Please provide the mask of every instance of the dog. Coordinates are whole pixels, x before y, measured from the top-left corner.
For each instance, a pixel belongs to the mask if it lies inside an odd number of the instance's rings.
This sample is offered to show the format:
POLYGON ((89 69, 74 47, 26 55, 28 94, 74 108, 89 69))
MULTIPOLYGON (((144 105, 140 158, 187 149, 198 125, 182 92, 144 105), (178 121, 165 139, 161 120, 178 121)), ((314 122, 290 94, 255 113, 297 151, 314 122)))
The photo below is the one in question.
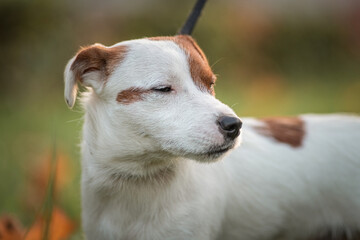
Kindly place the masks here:
POLYGON ((347 115, 303 115, 295 117, 245 118, 239 119, 232 109, 215 98, 214 85, 216 79, 203 52, 194 39, 187 34, 168 37, 157 37, 126 41, 108 47, 98 44, 83 48, 69 61, 65 69, 65 98, 69 107, 73 107, 78 91, 77 82, 88 88, 81 98, 85 112, 82 141, 82 224, 87 239, 117 240, 122 239, 239 239, 247 240, 264 239, 360 239, 360 117, 347 115))

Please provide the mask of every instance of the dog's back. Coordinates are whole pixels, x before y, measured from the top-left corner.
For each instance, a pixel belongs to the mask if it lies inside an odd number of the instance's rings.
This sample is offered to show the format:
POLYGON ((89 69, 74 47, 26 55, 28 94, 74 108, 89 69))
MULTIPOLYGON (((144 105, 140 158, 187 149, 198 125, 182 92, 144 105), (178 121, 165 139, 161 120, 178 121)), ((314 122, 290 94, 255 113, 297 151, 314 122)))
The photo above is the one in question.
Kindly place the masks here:
POLYGON ((231 153, 223 162, 231 176, 228 185, 231 189, 227 211, 227 218, 230 224, 224 224, 225 228, 224 233, 229 239, 257 239, 261 236, 265 239, 288 239, 319 239, 320 236, 331 239, 359 239, 360 219, 360 118, 355 116, 337 115, 304 115, 297 118, 268 118, 260 120, 245 118, 242 133, 242 145, 231 153))

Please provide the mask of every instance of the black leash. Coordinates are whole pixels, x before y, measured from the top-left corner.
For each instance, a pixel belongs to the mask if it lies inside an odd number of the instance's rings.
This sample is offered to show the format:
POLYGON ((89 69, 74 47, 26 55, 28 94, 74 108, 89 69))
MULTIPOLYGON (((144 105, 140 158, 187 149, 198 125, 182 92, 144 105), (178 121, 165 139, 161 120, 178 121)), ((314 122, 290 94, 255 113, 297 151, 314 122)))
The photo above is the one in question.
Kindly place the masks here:
POLYGON ((188 17, 185 23, 177 34, 178 35, 191 35, 191 34, 198 19, 201 14, 201 12, 207 0, 197 0, 197 1, 194 7, 188 17))

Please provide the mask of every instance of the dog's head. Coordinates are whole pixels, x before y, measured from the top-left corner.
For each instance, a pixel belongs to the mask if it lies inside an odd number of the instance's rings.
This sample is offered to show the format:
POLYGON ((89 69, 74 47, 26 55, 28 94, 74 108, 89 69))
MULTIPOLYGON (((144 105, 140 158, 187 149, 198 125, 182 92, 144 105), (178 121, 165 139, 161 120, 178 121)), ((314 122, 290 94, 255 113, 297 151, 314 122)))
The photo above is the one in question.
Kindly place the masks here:
POLYGON ((139 154, 161 153, 176 156, 180 156, 202 161, 211 161, 219 158, 237 144, 241 126, 241 122, 233 111, 214 97, 214 84, 216 79, 203 52, 192 38, 186 35, 179 35, 174 37, 160 37, 126 41, 107 48, 99 43, 80 50, 75 57, 70 60, 65 70, 65 98, 69 107, 73 107, 77 93, 77 82, 92 89, 85 100, 85 108, 89 117, 92 127, 91 131, 97 131, 92 135, 98 149, 105 149, 116 157, 124 157, 139 154))

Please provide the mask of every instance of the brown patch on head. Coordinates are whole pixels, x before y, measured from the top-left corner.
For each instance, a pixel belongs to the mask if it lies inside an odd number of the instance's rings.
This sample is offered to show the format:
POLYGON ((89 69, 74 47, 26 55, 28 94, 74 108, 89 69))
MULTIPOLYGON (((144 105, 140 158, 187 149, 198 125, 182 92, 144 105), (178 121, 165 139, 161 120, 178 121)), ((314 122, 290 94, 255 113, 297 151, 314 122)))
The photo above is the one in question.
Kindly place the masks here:
POLYGON ((256 128, 258 132, 264 135, 269 136, 275 139, 280 142, 288 144, 293 147, 301 147, 303 139, 305 134, 304 123, 300 118, 294 117, 269 117, 267 118, 260 119, 260 121, 264 122, 264 125, 256 128))
POLYGON ((83 82, 82 76, 86 73, 94 71, 99 71, 103 80, 106 80, 108 77, 123 58, 128 48, 124 46, 106 47, 100 44, 94 44, 94 45, 81 49, 78 53, 72 65, 71 64, 71 69, 74 73, 76 80, 83 82))
POLYGON ((213 73, 205 55, 192 37, 188 35, 176 35, 178 36, 164 37, 158 37, 148 38, 151 40, 159 40, 172 41, 179 45, 179 47, 183 49, 187 55, 190 69, 190 72, 194 82, 201 90, 205 90, 209 92, 213 95, 215 95, 214 91, 213 86, 216 80, 216 76, 213 73))
POLYGON ((142 100, 143 95, 151 91, 151 90, 142 89, 138 88, 130 88, 125 90, 124 90, 119 93, 118 94, 116 100, 120 103, 126 104, 130 104, 137 101, 142 100))

